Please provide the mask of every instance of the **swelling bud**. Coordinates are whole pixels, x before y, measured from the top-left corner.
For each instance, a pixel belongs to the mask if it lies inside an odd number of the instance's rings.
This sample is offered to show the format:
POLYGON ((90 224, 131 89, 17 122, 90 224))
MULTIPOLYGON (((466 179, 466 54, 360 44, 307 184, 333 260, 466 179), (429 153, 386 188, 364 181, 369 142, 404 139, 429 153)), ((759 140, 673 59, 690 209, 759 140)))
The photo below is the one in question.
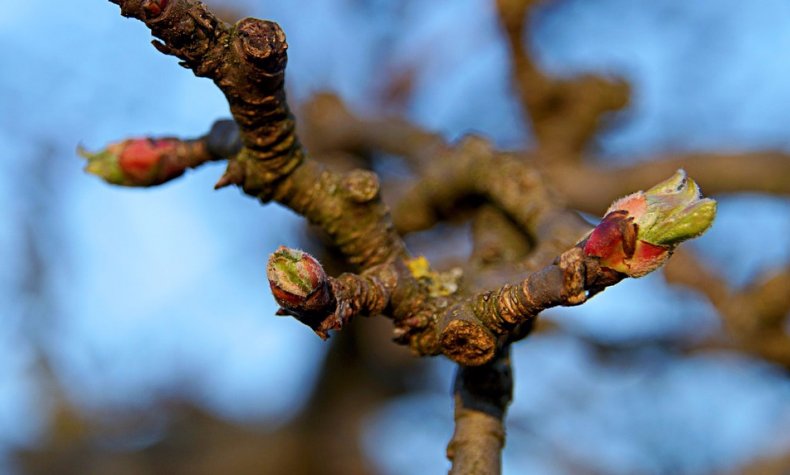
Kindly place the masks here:
POLYGON ((640 191, 615 201, 607 211, 601 222, 582 242, 584 254, 600 258, 601 265, 631 277, 641 277, 663 265, 680 242, 700 236, 711 226, 716 214, 716 202, 712 199, 702 197, 698 185, 681 169, 668 179, 644 192, 640 191))

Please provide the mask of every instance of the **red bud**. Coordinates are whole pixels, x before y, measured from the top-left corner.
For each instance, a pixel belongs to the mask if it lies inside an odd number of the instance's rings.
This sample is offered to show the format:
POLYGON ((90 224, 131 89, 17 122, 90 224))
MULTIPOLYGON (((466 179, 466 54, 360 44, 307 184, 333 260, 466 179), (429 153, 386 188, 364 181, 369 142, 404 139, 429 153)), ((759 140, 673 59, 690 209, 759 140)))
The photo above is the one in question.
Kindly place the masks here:
MULTIPOLYGON (((155 140, 143 138, 125 141, 119 157, 119 165, 124 174, 132 180, 143 182, 159 172, 159 167, 165 163, 168 156, 175 153, 178 141, 174 139, 159 139, 155 140)), ((164 173, 165 176, 170 173, 164 173)))

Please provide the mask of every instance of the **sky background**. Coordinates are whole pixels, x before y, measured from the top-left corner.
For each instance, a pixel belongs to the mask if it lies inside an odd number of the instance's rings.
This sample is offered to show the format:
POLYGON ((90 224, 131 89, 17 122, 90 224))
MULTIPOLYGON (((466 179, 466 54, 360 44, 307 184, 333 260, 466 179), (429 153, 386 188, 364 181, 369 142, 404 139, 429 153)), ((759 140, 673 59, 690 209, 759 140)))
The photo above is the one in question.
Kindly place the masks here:
MULTIPOLYGON (((224 418, 280 424, 299 411, 326 348, 305 326, 275 317, 264 269, 268 254, 280 245, 299 245, 300 218, 274 204, 264 207, 233 189, 211 191, 223 168, 212 164, 162 187, 145 190, 115 189, 84 173, 75 151, 79 143, 92 150, 124 137, 148 134, 194 136, 204 133, 215 119, 229 115, 224 98, 210 81, 198 78, 149 46, 149 32, 140 22, 122 19, 116 6, 101 0, 5 2, 0 21, 0 255, 0 455, 34 444, 46 426, 52 400, 37 379, 38 355, 43 352, 71 402, 87 410, 144 409, 163 397, 177 392, 224 418)), ((681 358, 654 348, 635 353, 634 362, 600 365, 583 343, 563 335, 537 335, 515 347, 516 395, 510 414, 504 473, 568 473, 555 461, 559 452, 605 473, 701 473, 732 468, 756 456, 790 447, 790 380, 765 363, 730 353, 681 358)), ((790 3, 784 1, 560 0, 540 14, 530 39, 539 62, 554 75, 598 72, 626 77, 634 90, 631 108, 596 145, 599 154, 614 162, 642 160, 659 153, 690 150, 789 149, 790 99, 790 3)), ((509 85, 508 55, 488 0, 248 0, 235 2, 247 14, 279 21, 289 38, 289 97, 296 104, 323 90, 334 90, 360 112, 375 112, 375 101, 388 77, 413 69, 414 89, 405 111, 409 118, 454 140, 471 131, 484 134, 503 147, 527 146, 531 140, 509 85)), ((658 275, 619 284, 582 307, 553 312, 552 319, 608 341, 658 335, 703 336, 719 330, 715 313, 700 296, 667 288, 658 275)), ((364 442, 383 473, 439 473, 447 467, 443 449, 452 431, 450 388, 452 365, 436 360, 432 388, 385 406, 370 422, 364 442), (380 450, 399 443, 401 451, 380 450)), ((726 270, 733 285, 742 285, 761 272, 790 262, 790 201, 754 196, 723 197, 714 229, 692 245, 711 266, 726 270)), ((15 473, 7 460, 1 471, 15 473)))

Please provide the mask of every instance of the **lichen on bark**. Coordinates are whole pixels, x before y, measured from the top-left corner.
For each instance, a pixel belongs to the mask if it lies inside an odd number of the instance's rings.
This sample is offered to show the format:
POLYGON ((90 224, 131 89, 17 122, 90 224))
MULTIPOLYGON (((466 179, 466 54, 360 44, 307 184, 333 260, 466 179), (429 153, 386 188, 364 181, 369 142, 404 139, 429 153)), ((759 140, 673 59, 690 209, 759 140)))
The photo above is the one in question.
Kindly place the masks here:
POLYGON ((498 1, 498 7, 516 57, 516 75, 525 109, 535 122, 539 148, 536 154, 498 151, 482 137, 468 136, 453 144, 402 121, 386 121, 365 125, 334 100, 323 101, 336 135, 316 141, 315 150, 350 148, 396 153, 406 158, 416 177, 409 190, 396 201, 393 213, 382 198, 382 180, 366 168, 338 171, 310 154, 299 138, 284 88, 288 46, 284 31, 273 21, 246 18, 230 26, 196 0, 111 0, 120 6, 122 15, 142 20, 158 39, 154 44, 159 51, 177 57, 198 76, 211 78, 226 97, 234 120, 217 122, 211 132, 198 139, 123 141, 89 157, 89 168, 113 184, 136 186, 158 185, 210 160, 227 160, 227 170, 216 186, 235 186, 264 203, 276 202, 296 212, 323 231, 332 247, 339 250, 351 271, 333 277, 308 252, 282 247, 270 256, 266 273, 281 314, 293 316, 324 339, 358 316, 385 316, 393 321, 393 340, 424 356, 442 354, 459 364, 456 392, 456 433, 449 448, 454 473, 469 473, 468 464, 484 463, 479 473, 497 473, 504 436, 502 422, 511 392, 509 345, 528 336, 538 315, 549 307, 581 305, 594 295, 630 276, 637 277, 657 269, 683 240, 700 235, 711 225, 716 203, 701 197, 695 182, 682 173, 655 188, 615 202, 600 224, 585 236, 589 228, 547 180, 558 167, 572 163, 599 126, 603 114, 626 105, 627 88, 618 82, 589 77, 562 82, 541 74, 519 43, 525 15, 532 2, 498 1), (475 248, 469 265, 442 272, 423 257, 411 256, 402 235, 431 227, 471 200, 485 204, 476 210, 475 248), (485 276, 491 271, 514 278, 487 287, 485 276), (577 116, 571 127, 561 124, 577 116))

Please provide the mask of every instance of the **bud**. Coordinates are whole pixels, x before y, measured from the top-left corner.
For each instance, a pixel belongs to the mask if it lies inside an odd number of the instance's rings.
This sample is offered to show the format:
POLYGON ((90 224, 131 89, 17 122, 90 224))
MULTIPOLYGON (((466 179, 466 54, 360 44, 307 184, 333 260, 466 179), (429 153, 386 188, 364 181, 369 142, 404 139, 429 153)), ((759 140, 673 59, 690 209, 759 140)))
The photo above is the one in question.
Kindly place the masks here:
POLYGON ((273 295, 280 306, 290 310, 307 311, 313 308, 320 308, 326 304, 329 298, 328 277, 319 262, 309 254, 302 251, 285 247, 281 247, 270 256, 267 268, 267 275, 273 295))
POLYGON ((681 169, 670 178, 645 192, 640 191, 615 201, 610 207, 600 224, 589 234, 584 244, 584 254, 600 258, 601 265, 632 277, 641 277, 660 267, 680 242, 702 235, 711 225, 716 215, 716 202, 709 198, 702 198, 698 185, 681 169))
POLYGON ((178 148, 180 141, 176 139, 160 139, 139 138, 126 140, 109 145, 106 149, 93 154, 82 149, 77 150, 81 155, 88 160, 85 170, 90 173, 99 176, 109 183, 124 186, 149 186, 163 183, 184 173, 184 167, 178 165, 178 148))

